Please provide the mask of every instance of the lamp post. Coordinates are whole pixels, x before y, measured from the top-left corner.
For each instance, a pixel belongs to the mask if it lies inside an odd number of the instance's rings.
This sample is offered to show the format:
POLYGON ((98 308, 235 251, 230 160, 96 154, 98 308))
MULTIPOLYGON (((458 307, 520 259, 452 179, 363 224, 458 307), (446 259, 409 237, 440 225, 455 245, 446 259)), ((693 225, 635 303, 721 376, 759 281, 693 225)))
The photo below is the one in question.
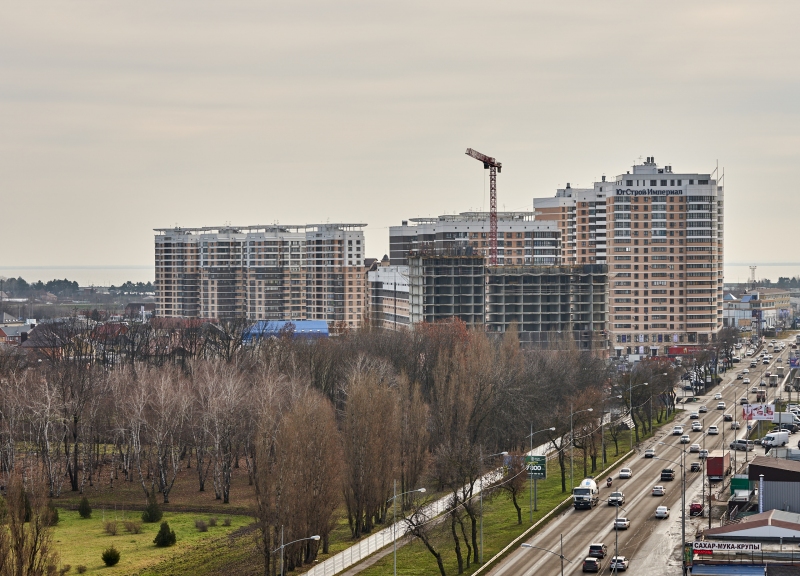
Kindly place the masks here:
POLYGON ((396 493, 396 480, 394 480, 394 495, 387 502, 393 502, 393 523, 392 527, 393 541, 393 563, 394 575, 396 576, 397 572, 397 558, 396 554, 397 550, 396 521, 396 499, 404 495, 417 492, 423 493, 427 491, 424 487, 399 494, 396 493))
MULTIPOLYGON (((538 510, 537 505, 537 478, 533 478, 533 482, 529 482, 529 488, 530 522, 533 523, 533 511, 538 510)), ((531 433, 529 434, 530 442, 530 452, 533 452, 533 436, 536 434, 547 431, 555 431, 556 427, 552 427, 533 432, 533 425, 531 422, 531 433)))
MULTIPOLYGON (((484 458, 481 453, 479 465, 480 473, 480 489, 479 493, 480 499, 480 540, 479 559, 479 563, 483 564, 483 509, 482 505, 483 485, 483 479, 482 466, 484 458)), ((497 456, 505 456, 509 453, 506 451, 486 456, 485 458, 491 458, 497 456)))
POLYGON ((572 411, 572 404, 570 404, 570 475, 570 492, 572 492, 574 485, 574 438, 573 416, 580 413, 587 412, 591 412, 594 410, 592 408, 576 411, 572 411))
MULTIPOLYGON (((617 521, 619 518, 618 513, 620 509, 621 509, 627 513, 627 510, 617 503, 615 505, 615 547, 614 558, 617 559, 619 558, 618 551, 618 535, 619 531, 617 527, 617 521)), ((617 574, 618 571, 617 567, 618 565, 615 561, 614 567, 612 571, 613 574, 617 574)), ((606 499, 600 499, 602 500, 609 501, 606 499)))
POLYGON ((636 386, 632 386, 632 378, 633 374, 631 373, 629 380, 629 404, 630 410, 631 424, 629 429, 630 435, 630 449, 633 449, 634 444, 633 441, 633 428, 634 424, 633 415, 632 392, 632 388, 637 388, 643 386, 648 386, 647 382, 640 384, 636 386))
POLYGON ((566 559, 567 563, 571 563, 571 560, 564 558, 563 551, 563 533, 560 536, 560 553, 557 553, 551 550, 539 547, 526 543, 522 543, 521 546, 522 548, 535 549, 540 550, 559 556, 561 563, 561 576, 565 575, 564 574, 564 560, 566 559))
POLYGON ((285 547, 298 542, 309 540, 320 540, 320 536, 318 535, 298 539, 285 544, 283 542, 283 526, 281 526, 281 545, 277 548, 271 551, 272 554, 280 549, 280 576, 283 576, 284 572, 284 551, 285 547))
POLYGON ((672 448, 679 449, 681 452, 681 459, 679 464, 675 462, 664 459, 658 458, 657 459, 677 464, 681 467, 682 479, 682 510, 681 514, 682 524, 682 549, 685 547, 686 537, 685 531, 686 527, 686 508, 685 504, 686 482, 685 464, 686 452, 684 448, 667 444, 663 442, 659 442, 659 444, 672 448))

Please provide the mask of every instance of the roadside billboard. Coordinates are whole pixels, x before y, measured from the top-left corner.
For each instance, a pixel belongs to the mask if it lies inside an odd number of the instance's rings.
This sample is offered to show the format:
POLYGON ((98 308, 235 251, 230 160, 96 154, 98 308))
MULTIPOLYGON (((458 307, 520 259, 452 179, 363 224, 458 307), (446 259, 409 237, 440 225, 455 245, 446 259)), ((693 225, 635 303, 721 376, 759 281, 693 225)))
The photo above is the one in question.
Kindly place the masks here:
POLYGON ((742 418, 745 420, 757 420, 772 421, 774 416, 775 410, 774 404, 749 404, 743 406, 743 413, 742 418))

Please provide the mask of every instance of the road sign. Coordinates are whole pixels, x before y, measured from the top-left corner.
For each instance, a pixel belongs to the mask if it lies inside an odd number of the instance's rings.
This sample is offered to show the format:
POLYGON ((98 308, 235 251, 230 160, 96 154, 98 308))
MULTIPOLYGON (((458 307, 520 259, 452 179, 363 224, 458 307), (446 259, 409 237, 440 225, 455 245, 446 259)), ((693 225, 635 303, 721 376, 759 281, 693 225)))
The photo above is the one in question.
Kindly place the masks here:
POLYGON ((529 473, 529 477, 535 479, 546 479, 546 456, 526 456, 525 459, 526 469, 529 473))

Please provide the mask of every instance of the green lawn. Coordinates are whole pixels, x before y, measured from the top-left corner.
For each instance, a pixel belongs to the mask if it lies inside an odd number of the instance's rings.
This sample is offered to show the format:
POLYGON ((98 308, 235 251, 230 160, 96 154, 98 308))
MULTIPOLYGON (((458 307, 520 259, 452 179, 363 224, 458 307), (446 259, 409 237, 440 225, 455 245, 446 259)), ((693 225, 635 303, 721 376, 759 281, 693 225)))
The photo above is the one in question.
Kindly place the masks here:
MULTIPOLYGON (((526 492, 518 501, 522 509, 522 524, 517 524, 516 511, 509 497, 502 492, 484 500, 484 558, 486 562, 531 526, 530 517, 529 492, 526 492)), ((434 557, 421 542, 416 540, 399 548, 397 554, 397 573, 408 576, 415 576, 439 574, 434 557)), ((538 482, 538 511, 533 513, 533 523, 537 522, 570 495, 561 491, 560 471, 557 460, 550 460, 548 464, 547 479, 538 482)), ((438 525, 434 543, 442 556, 447 575, 458 573, 449 520, 438 525)), ((607 469, 616 465, 629 450, 629 435, 626 431, 619 436, 619 453, 616 457, 614 445, 608 435, 606 440, 608 463, 607 469)), ((381 576, 392 573, 393 558, 390 554, 361 572, 361 576, 381 576)), ((583 478, 583 461, 576 449, 574 466, 576 483, 583 478)), ((602 468, 591 473, 591 461, 588 462, 589 474, 599 478, 606 477, 602 468)), ((464 574, 472 574, 479 566, 473 563, 469 568, 465 568, 464 574)), ((654 421, 654 428, 671 424, 672 418, 659 424, 654 421)), ((567 457, 567 488, 569 492, 569 461, 567 457)), ((466 558, 466 548, 462 540, 462 553, 466 558)), ((639 440, 646 440, 649 435, 639 440)))
POLYGON ((103 510, 94 509, 90 519, 81 519, 78 512, 59 508, 60 523, 54 528, 53 539, 63 567, 68 564, 72 566, 70 573, 76 573, 78 565, 87 566, 87 574, 102 572, 109 575, 138 574, 144 573, 163 574, 157 567, 160 563, 172 561, 179 557, 193 555, 203 550, 213 541, 224 539, 235 530, 251 523, 251 518, 240 516, 231 516, 231 527, 222 526, 225 516, 217 516, 218 522, 217 527, 209 527, 208 532, 199 532, 194 525, 196 519, 208 521, 210 516, 206 514, 180 513, 164 513, 163 521, 169 522, 170 528, 176 532, 177 544, 167 548, 158 548, 152 543, 161 523, 142 525, 142 531, 139 535, 126 532, 122 524, 123 519, 140 519, 140 513, 129 513, 125 515, 106 510, 105 520, 118 520, 118 535, 112 536, 104 532, 103 510), (120 564, 111 568, 106 568, 101 559, 102 552, 113 544, 121 552, 120 564))

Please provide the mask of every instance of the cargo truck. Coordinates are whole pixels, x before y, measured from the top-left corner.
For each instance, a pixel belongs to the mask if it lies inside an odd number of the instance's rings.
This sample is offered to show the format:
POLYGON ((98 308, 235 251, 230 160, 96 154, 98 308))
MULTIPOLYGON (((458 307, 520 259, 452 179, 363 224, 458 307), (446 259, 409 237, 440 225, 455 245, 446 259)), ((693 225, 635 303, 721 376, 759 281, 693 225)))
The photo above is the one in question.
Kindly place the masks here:
POLYGON ((778 376, 777 374, 773 374, 769 376, 769 386, 772 387, 777 387, 778 385, 778 376))
POLYGON ((768 434, 763 438, 761 442, 762 446, 768 449, 774 447, 786 446, 789 440, 789 436, 788 432, 774 431, 768 434))
POLYGON ((581 509, 590 509, 599 503, 599 493, 596 482, 593 478, 587 478, 581 481, 578 487, 573 488, 573 505, 576 510, 581 509))
POLYGON ((758 389, 756 392, 756 403, 761 403, 766 402, 766 390, 762 389, 758 389))
POLYGON ((784 376, 784 366, 778 366, 777 369, 777 376, 781 378, 785 377, 784 376))
POLYGON ((728 475, 731 471, 730 458, 730 451, 715 450, 710 452, 706 460, 706 474, 709 480, 718 481, 723 480, 724 476, 728 475))

